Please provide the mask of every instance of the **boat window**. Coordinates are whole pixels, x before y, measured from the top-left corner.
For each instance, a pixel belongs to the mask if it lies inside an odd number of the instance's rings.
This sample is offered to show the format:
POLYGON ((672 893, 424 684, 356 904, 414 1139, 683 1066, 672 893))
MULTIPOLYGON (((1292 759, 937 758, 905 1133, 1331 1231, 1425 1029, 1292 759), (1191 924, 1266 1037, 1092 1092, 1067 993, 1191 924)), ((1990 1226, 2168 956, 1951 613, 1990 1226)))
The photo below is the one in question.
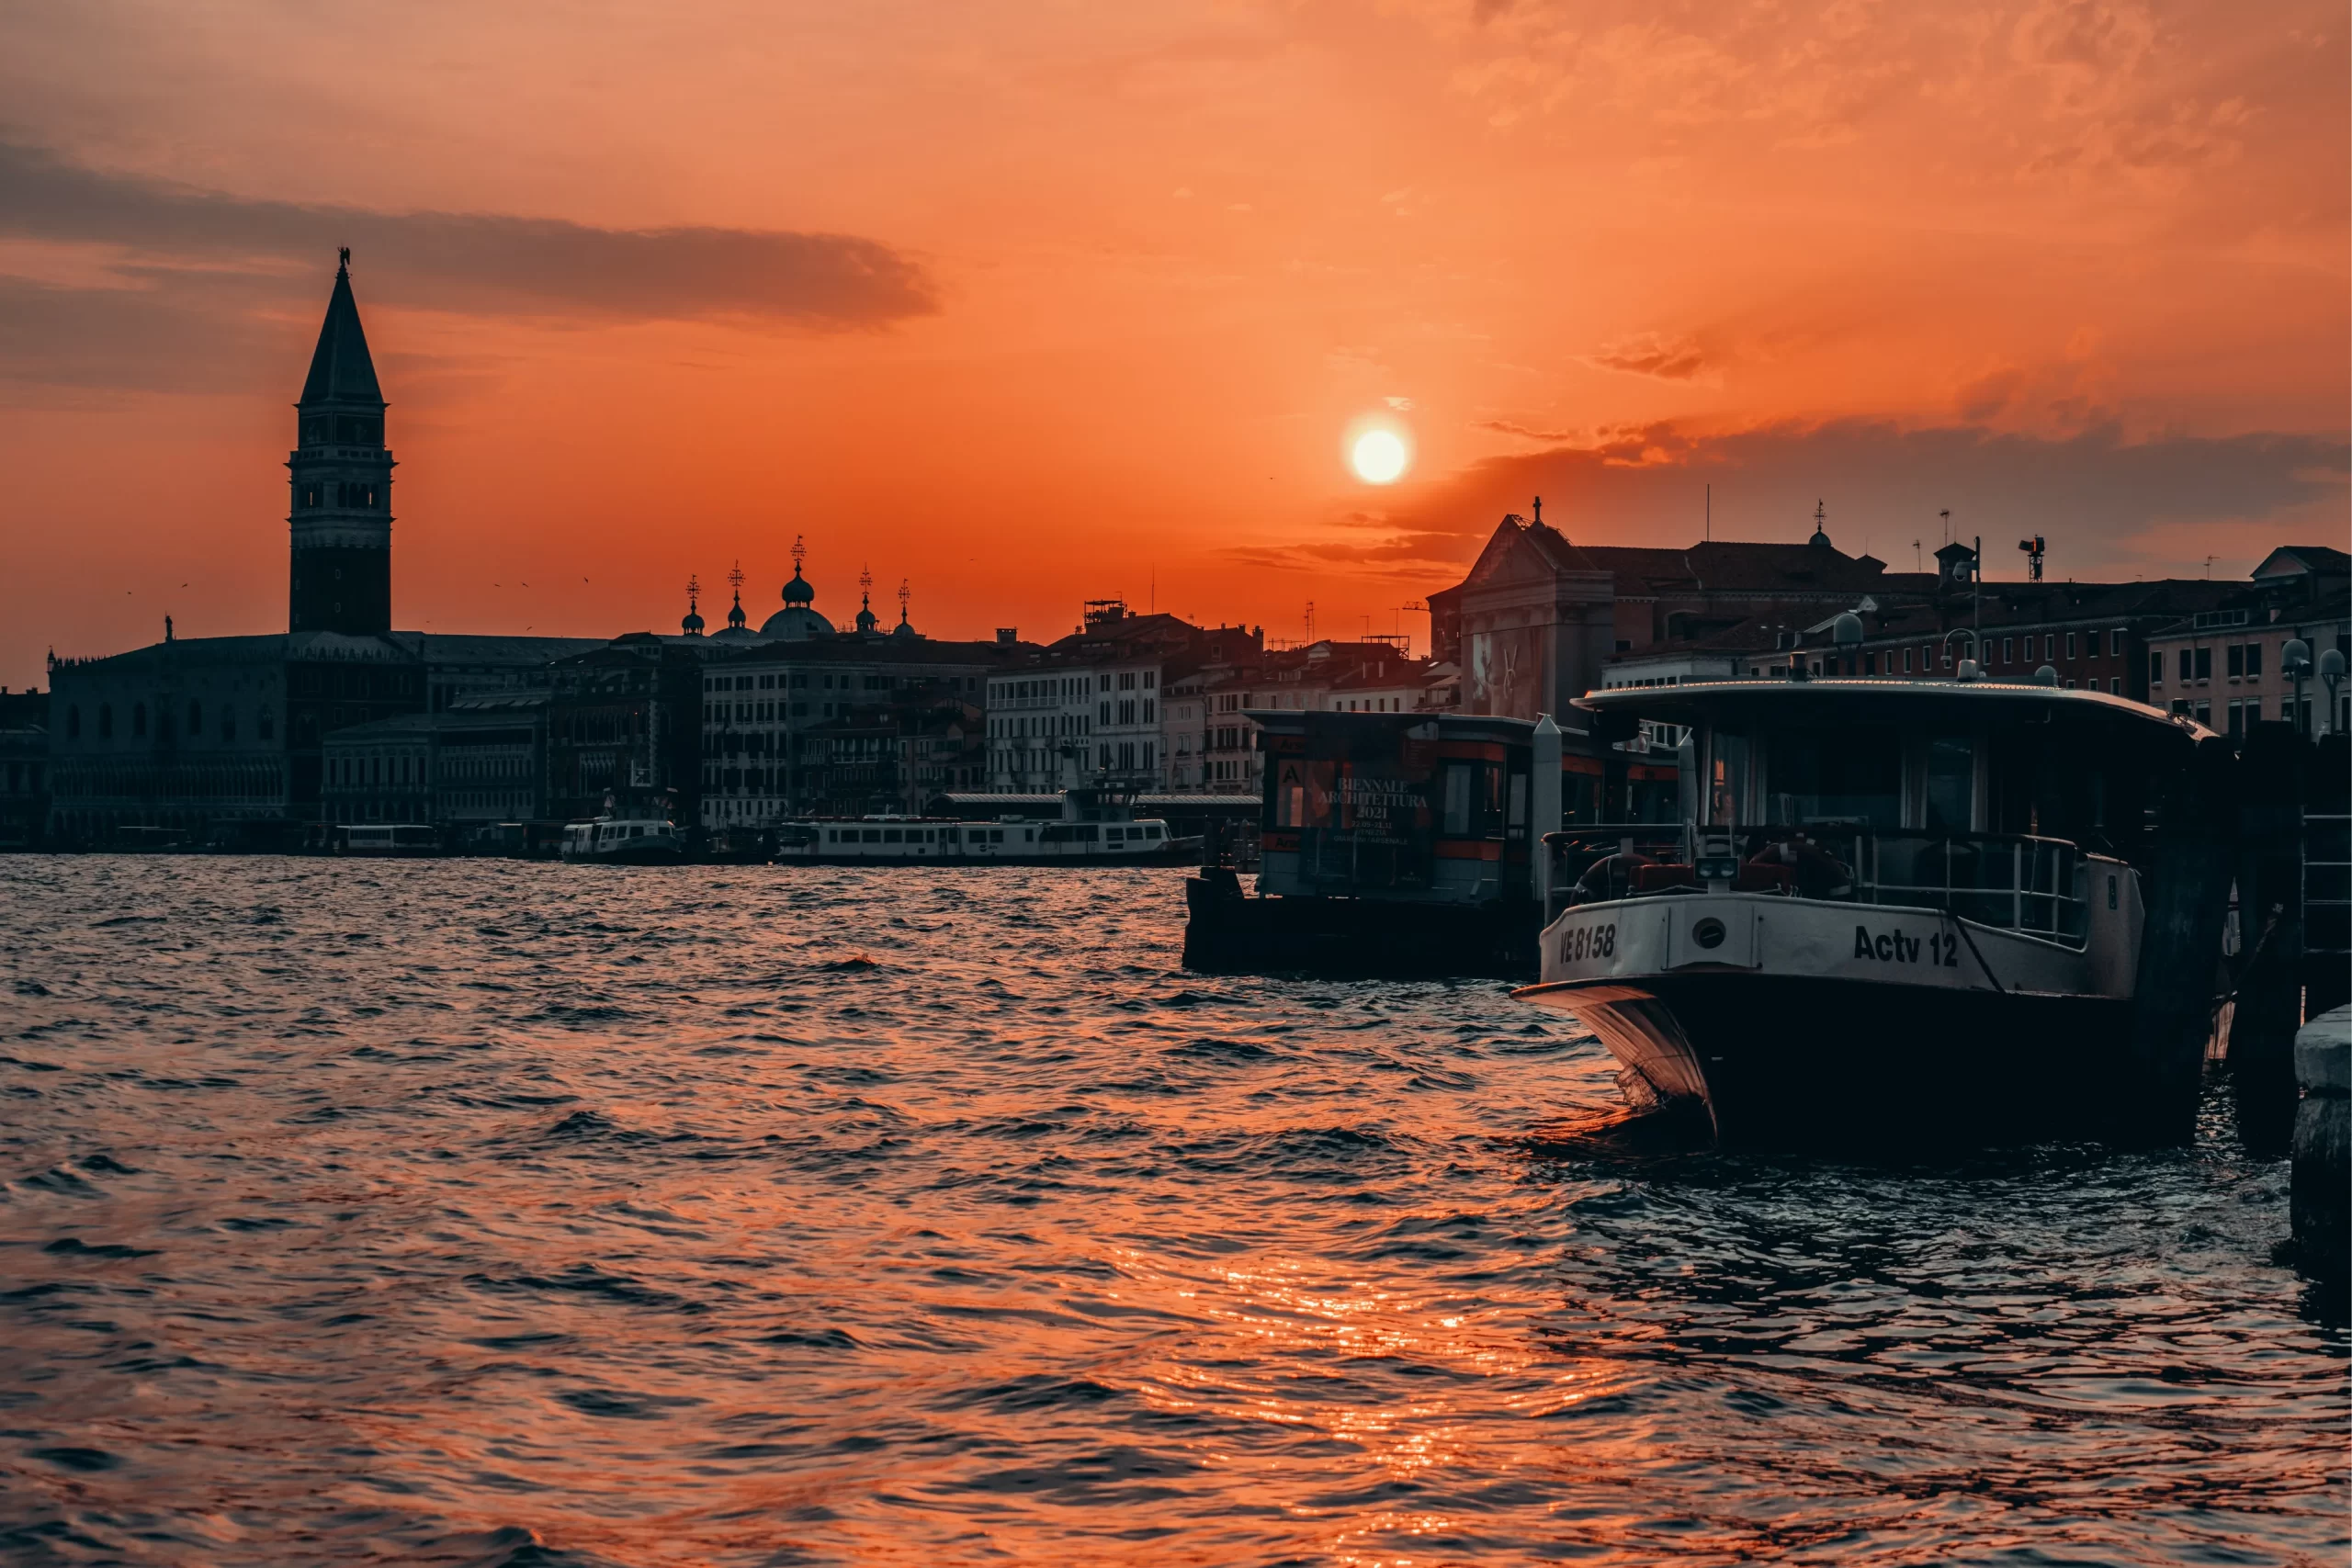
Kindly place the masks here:
POLYGON ((1151 840, 1159 840, 1162 836, 1162 829, 1157 825, 1147 826, 1143 830, 1145 837, 1151 840))
POLYGON ((1710 826, 1730 827, 1737 825, 1747 794, 1749 761, 1749 749, 1747 736, 1718 731, 1712 736, 1707 821, 1710 826))
POLYGON ((1031 841, 1035 841, 1035 835, 1034 830, 1024 829, 1023 837, 1024 842, 1031 841))
POLYGON ((1470 829, 1472 765, 1464 763, 1448 763, 1443 770, 1443 804, 1442 834, 1451 837, 1466 837, 1470 829))
POLYGON ((989 829, 986 836, 989 843, 1002 843, 1004 840, 1004 833, 1002 829, 989 829))
POLYGON ((862 841, 867 843, 878 843, 882 841, 882 834, 880 829, 867 829, 861 831, 862 841))
POLYGON ((1095 842, 1098 838, 1098 830, 1095 825, 1086 824, 1077 828, 1077 839, 1082 842, 1095 842))
POLYGON ((1967 832, 1973 829, 1973 747, 1966 737, 1938 737, 1929 740, 1926 761, 1925 826, 1929 831, 1967 832))
POLYGON ((1831 730, 1798 729, 1775 733, 1768 742, 1766 781, 1770 795, 1769 819, 1772 825, 1849 824, 1891 829, 1902 826, 1902 752, 1898 735, 1889 728, 1858 726, 1831 730))
POLYGON ((886 843, 899 843, 902 841, 902 835, 900 829, 887 829, 882 832, 882 841, 886 843))
POLYGON ((1127 831, 1122 827, 1111 827, 1104 829, 1104 840, 1110 842, 1125 842, 1127 831))

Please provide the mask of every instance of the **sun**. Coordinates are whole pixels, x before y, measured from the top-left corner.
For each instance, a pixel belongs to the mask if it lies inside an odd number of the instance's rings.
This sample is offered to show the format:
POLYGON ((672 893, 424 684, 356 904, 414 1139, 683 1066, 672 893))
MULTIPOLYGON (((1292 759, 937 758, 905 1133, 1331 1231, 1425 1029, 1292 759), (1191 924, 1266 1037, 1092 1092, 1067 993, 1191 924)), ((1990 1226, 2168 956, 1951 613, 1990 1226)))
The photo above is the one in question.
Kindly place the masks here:
POLYGON ((1375 428, 1364 432, 1356 437, 1350 449, 1350 460, 1354 472, 1365 482, 1383 485, 1394 482, 1402 476, 1408 465, 1410 454, 1405 439, 1393 430, 1375 428))

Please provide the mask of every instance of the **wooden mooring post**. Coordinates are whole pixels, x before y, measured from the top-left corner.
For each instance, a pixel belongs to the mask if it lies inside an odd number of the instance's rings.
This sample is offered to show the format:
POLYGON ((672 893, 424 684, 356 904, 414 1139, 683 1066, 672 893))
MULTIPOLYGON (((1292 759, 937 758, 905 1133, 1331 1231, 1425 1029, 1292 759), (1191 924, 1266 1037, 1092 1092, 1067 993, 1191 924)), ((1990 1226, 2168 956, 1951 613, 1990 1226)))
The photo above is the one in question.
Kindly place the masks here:
POLYGON ((2185 1143, 2193 1136, 2207 1040, 2222 983, 2222 942, 2235 858, 2237 759, 2222 738, 2211 737, 2199 745, 2188 768, 2168 782, 2160 795, 2152 896, 2146 910, 2132 1020, 2128 1077, 2118 1109, 2118 1134, 2122 1140, 2148 1144, 2185 1143))

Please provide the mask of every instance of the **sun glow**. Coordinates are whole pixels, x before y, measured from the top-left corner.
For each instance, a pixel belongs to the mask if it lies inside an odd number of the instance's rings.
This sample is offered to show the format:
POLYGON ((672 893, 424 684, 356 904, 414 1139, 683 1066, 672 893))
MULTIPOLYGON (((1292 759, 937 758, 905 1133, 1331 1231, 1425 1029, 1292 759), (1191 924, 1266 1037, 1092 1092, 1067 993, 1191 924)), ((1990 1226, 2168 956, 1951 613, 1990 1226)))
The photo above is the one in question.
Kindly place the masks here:
POLYGON ((1409 463, 1410 453, 1405 439, 1395 431, 1384 428, 1374 428, 1358 434, 1350 447, 1350 462, 1356 475, 1367 483, 1388 484, 1401 477, 1409 463))

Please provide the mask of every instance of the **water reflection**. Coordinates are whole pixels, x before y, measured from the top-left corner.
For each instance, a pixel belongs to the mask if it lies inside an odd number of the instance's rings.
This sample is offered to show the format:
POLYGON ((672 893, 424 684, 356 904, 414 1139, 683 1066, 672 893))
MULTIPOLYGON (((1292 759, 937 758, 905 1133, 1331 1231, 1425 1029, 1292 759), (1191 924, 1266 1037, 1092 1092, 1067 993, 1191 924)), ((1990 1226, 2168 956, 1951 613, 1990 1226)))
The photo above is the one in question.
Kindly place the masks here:
POLYGON ((1496 987, 1212 980, 1176 972, 1174 874, 639 870, 435 863, 368 869, 268 860, 0 860, 8 1014, 1 1049, 0 1544, 33 1561, 920 1562, 1987 1561, 2308 1562, 2341 1558, 2345 1335, 2302 1317, 2301 1285, 2269 1258, 2285 1227, 2285 1168, 2244 1157, 2220 1099, 2197 1150, 2147 1156, 2058 1146, 1912 1167, 1721 1156, 1621 1113, 1605 1056, 1559 1020, 1512 1007, 1496 987))

